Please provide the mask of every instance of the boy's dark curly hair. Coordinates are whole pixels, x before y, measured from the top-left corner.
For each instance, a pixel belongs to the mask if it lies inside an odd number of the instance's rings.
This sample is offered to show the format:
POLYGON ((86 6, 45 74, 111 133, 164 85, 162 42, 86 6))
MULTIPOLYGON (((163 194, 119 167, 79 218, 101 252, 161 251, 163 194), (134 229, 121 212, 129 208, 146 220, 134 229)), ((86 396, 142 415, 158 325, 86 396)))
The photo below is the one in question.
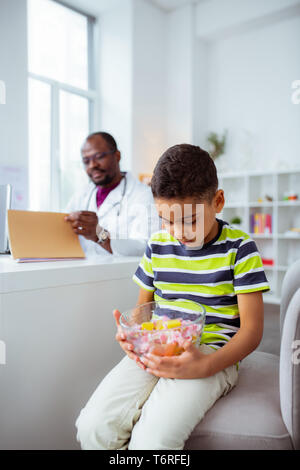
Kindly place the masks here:
POLYGON ((214 162, 209 153, 197 146, 186 144, 179 144, 171 147, 163 153, 156 165, 151 182, 152 193, 155 198, 172 199, 184 199, 188 197, 194 197, 211 202, 218 188, 218 181, 216 168, 214 162))

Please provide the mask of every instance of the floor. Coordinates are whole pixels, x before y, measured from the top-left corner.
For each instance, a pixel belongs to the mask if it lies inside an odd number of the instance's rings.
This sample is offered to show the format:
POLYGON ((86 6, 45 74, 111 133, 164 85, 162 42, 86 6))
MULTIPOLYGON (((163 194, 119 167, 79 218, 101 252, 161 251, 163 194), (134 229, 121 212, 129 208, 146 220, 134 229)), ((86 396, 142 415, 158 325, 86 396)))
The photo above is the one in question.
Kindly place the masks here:
POLYGON ((257 350, 279 355, 280 347, 280 307, 277 305, 265 304, 264 317, 264 332, 262 340, 257 350))

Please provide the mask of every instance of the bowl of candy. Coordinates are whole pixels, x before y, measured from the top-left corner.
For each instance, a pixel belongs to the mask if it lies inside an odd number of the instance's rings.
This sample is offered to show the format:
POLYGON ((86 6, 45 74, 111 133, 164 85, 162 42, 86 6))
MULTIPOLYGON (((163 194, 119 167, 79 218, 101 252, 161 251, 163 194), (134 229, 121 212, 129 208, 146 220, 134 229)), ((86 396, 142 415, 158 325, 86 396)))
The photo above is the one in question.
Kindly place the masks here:
POLYGON ((132 309, 122 313, 120 319, 120 325, 128 341, 132 343, 134 347, 134 352, 139 356, 149 353, 155 354, 161 356, 169 356, 180 355, 184 350, 184 344, 188 341, 199 346, 205 322, 205 316, 206 312, 204 306, 195 302, 184 300, 157 300, 140 305, 132 309))

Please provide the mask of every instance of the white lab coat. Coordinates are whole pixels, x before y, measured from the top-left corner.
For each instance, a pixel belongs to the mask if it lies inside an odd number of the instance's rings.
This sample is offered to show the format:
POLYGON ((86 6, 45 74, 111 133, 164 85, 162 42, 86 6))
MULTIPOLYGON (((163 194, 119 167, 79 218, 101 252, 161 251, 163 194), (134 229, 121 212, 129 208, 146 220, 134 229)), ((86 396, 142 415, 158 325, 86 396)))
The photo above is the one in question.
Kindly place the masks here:
MULTIPOLYGON (((70 213, 75 211, 86 210, 95 212, 98 217, 99 225, 109 231, 111 239, 111 246, 113 254, 127 256, 143 256, 147 242, 152 233, 160 229, 160 224, 158 216, 155 207, 151 189, 137 180, 130 172, 126 172, 126 186, 124 177, 118 186, 110 192, 100 207, 97 209, 96 198, 97 188, 92 181, 85 188, 74 195, 71 199, 66 208, 66 212, 70 213)), ((80 242, 85 252, 90 255, 110 255, 107 251, 98 244, 79 235, 80 242)))

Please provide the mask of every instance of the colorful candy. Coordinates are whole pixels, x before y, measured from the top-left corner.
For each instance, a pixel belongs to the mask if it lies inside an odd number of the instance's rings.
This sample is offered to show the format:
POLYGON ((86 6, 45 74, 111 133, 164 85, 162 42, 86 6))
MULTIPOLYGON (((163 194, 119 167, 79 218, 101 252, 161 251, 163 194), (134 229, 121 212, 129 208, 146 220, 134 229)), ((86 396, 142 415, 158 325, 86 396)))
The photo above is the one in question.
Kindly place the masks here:
POLYGON ((191 341, 195 344, 201 335, 202 329, 202 325, 189 320, 185 320, 181 318, 173 319, 164 316, 159 319, 155 319, 141 324, 136 324, 131 328, 130 332, 126 332, 127 336, 127 340, 133 344, 135 353, 139 355, 145 354, 149 352, 161 356, 172 356, 181 354, 184 350, 183 346, 186 341, 191 341))
POLYGON ((156 330, 167 328, 171 328, 180 327, 181 325, 181 319, 174 319, 170 320, 168 319, 167 321, 159 320, 154 320, 150 322, 145 322, 141 324, 141 329, 151 330, 155 329, 156 330))
POLYGON ((150 331, 154 329, 154 323, 152 322, 145 322, 141 324, 141 329, 144 330, 148 330, 150 331))

